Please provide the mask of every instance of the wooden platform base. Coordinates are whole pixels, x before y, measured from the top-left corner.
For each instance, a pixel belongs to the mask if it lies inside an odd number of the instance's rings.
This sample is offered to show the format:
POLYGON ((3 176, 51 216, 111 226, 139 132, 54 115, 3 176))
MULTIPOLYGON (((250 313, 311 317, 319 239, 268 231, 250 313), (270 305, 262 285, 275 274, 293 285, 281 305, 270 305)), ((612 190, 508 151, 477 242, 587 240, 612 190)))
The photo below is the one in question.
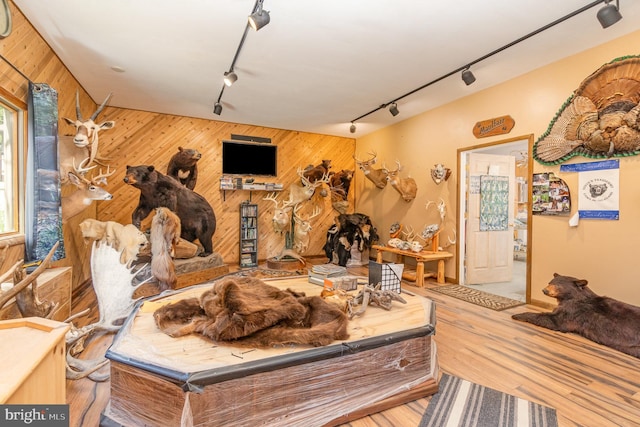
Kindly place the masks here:
MULTIPOLYGON (((204 284, 148 300, 129 316, 107 353, 111 363, 111 400, 102 417, 101 426, 157 426, 190 425, 195 426, 268 425, 272 427, 302 425, 311 427, 333 426, 437 392, 438 367, 435 344, 432 339, 435 332, 435 306, 432 301, 416 295, 403 295, 407 304, 395 303, 390 311, 370 306, 363 315, 349 321, 350 339, 321 347, 291 346, 268 348, 245 348, 209 341, 197 335, 173 338, 159 332, 152 315, 159 307, 182 299, 197 297, 212 285, 204 284)), ((318 295, 322 288, 309 283, 306 277, 267 281, 280 289, 293 289, 309 296, 318 295)))

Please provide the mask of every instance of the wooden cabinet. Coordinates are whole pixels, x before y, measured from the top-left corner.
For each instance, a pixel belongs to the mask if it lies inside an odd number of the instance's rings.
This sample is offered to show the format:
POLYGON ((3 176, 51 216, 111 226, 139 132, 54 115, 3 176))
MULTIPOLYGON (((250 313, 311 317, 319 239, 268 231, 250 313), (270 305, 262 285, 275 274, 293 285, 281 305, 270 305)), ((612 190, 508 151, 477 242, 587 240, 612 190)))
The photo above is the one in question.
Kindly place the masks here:
POLYGON ((66 332, 71 328, 69 324, 37 317, 30 317, 10 320, 0 321, 0 366, 2 366, 2 381, 0 381, 0 404, 66 404, 65 339, 66 332))
POLYGON ((257 267, 258 263, 258 208, 257 204, 252 204, 248 202, 243 202, 240 206, 240 235, 239 264, 240 268, 244 268, 257 267))

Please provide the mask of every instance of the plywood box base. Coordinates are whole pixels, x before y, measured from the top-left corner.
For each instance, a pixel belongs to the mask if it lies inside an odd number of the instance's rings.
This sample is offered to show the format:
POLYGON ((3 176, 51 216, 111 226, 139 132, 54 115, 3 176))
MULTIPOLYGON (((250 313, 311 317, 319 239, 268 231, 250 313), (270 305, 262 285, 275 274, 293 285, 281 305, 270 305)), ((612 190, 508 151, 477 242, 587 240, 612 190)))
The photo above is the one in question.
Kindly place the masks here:
MULTIPOLYGON (((429 300, 416 295, 402 295, 408 303, 396 305, 389 311, 370 306, 363 316, 354 318, 349 325, 350 339, 321 347, 292 346, 263 349, 241 348, 214 343, 196 335, 172 338, 160 333, 153 320, 153 313, 159 306, 184 298, 196 297, 212 286, 208 284, 183 290, 171 295, 149 299, 129 317, 107 353, 111 363, 111 400, 103 415, 101 426, 152 426, 185 425, 201 426, 218 425, 320 426, 335 425, 435 393, 438 389, 436 348, 433 341, 435 318, 435 305, 429 300)), ((321 290, 303 277, 268 281, 272 285, 284 289, 290 288, 311 295, 317 295, 321 290)))

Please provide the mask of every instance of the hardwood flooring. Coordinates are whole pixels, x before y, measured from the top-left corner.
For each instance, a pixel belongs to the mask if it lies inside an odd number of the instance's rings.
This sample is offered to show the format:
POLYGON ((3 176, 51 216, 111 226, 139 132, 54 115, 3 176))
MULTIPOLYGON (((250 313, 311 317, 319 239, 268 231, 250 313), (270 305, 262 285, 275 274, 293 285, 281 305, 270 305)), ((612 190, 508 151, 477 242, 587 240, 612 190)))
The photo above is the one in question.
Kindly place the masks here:
MULTIPOLYGON (((458 300, 429 290, 438 284, 429 281, 424 289, 402 282, 406 289, 435 301, 437 318, 435 339, 440 370, 501 391, 556 408, 560 427, 577 426, 640 426, 640 360, 589 341, 577 335, 559 333, 512 320, 511 314, 528 310, 542 311, 532 306, 522 306, 498 312, 458 300)), ((70 426, 75 427, 98 427, 101 413, 109 402, 110 388, 109 382, 97 383, 87 379, 67 382, 67 400, 70 405, 70 426)), ((422 398, 412 402, 344 424, 351 427, 409 427, 418 425, 430 398, 422 398)), ((103 336, 93 340, 84 352, 83 358, 92 358, 104 354, 111 342, 113 336, 103 336)), ((94 307, 90 317, 96 319, 95 298, 90 287, 81 295, 75 295, 72 312, 76 313, 87 307, 94 307)), ((350 268, 349 274, 366 275, 366 267, 350 268)), ((311 263, 324 263, 327 259, 318 259, 311 263)))

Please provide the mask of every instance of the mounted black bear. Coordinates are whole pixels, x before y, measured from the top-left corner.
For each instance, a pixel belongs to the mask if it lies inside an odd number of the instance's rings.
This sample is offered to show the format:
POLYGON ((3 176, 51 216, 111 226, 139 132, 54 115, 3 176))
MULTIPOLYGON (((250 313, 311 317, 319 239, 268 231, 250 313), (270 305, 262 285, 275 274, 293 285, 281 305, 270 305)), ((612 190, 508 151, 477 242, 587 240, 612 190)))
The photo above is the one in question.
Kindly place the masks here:
POLYGON ((554 277, 543 290, 543 294, 557 299, 559 304, 551 313, 523 313, 512 315, 513 319, 527 322, 556 331, 576 333, 595 342, 615 349, 630 355, 640 358, 640 308, 608 297, 599 296, 589 289, 587 280, 583 280, 568 276, 564 276, 554 273, 554 277))
POLYGON ((179 217, 181 222, 181 238, 192 242, 197 238, 204 249, 200 256, 208 256, 213 252, 212 245, 212 238, 216 228, 216 221, 214 210, 205 198, 182 185, 174 179, 159 172, 152 166, 141 165, 137 166, 127 166, 124 182, 140 190, 141 194, 138 205, 132 214, 132 223, 140 229, 141 222, 157 207, 167 207, 179 217))
POLYGON ((178 147, 178 152, 171 157, 167 169, 167 175, 173 177, 188 188, 194 190, 197 180, 198 172, 197 163, 201 158, 201 153, 195 149, 189 149, 181 147, 178 147))

